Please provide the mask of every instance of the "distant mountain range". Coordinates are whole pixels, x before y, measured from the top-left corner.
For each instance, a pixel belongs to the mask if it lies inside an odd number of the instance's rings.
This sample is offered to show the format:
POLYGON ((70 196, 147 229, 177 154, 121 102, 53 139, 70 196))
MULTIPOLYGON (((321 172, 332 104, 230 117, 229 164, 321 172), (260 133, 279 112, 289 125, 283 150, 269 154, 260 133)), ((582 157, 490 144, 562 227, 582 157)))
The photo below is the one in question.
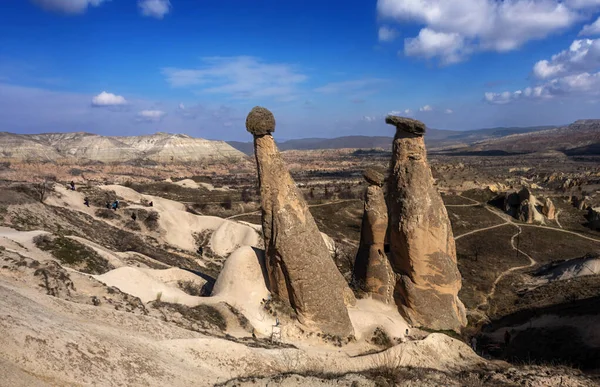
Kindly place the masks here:
POLYGON ((582 155, 600 155, 600 120, 596 119, 592 120, 579 120, 567 126, 510 135, 477 142, 472 144, 468 147, 460 150, 462 152, 478 152, 501 151, 509 153, 527 153, 549 151, 553 150, 562 152, 569 156, 582 155))
MULTIPOLYGON (((121 137, 104 136, 82 132, 70 133, 53 133, 25 135, 2 132, 0 136, 0 160, 17 161, 37 160, 54 161, 101 162, 105 163, 144 162, 177 163, 238 160, 253 154, 253 144, 249 142, 228 142, 207 140, 180 134, 157 133, 152 135, 121 137)), ((579 120, 569 125, 560 127, 547 126, 527 127, 504 127, 462 131, 428 129, 425 138, 429 152, 462 155, 483 155, 527 153, 554 150, 563 152, 569 156, 600 155, 600 120, 579 120)), ((322 138, 312 138, 284 141, 277 144, 281 150, 353 149, 391 149, 393 138, 380 136, 347 136, 330 139, 322 138)))
MULTIPOLYGON (((427 144, 430 149, 448 147, 464 147, 483 140, 500 138, 516 134, 520 134, 556 128, 555 126, 538 126, 534 127, 503 127, 461 131, 432 129, 428 129, 425 138, 427 144)), ((358 148, 369 149, 377 148, 391 149, 393 137, 377 136, 345 136, 334 138, 311 138, 290 140, 276 143, 280 150, 306 150, 329 149, 358 148)), ((249 155, 253 154, 253 142, 246 142, 228 141, 226 142, 236 149, 244 153, 249 155)))
POLYGON ((177 134, 158 133, 151 135, 123 137, 102 136, 83 132, 71 133, 53 133, 25 135, 0 132, 0 159, 12 161, 25 161, 29 160, 48 161, 71 160, 108 163, 137 161, 169 163, 181 163, 201 161, 214 161, 247 158, 244 154, 222 141, 213 141, 177 134))

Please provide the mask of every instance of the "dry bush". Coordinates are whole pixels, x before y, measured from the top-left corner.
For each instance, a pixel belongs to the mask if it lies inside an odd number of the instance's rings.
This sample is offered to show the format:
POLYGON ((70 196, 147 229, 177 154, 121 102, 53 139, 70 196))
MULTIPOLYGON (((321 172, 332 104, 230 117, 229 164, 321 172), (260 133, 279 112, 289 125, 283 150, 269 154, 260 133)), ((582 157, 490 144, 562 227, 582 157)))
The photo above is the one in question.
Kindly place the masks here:
POLYGON ((95 211, 95 216, 105 219, 115 219, 119 218, 119 215, 113 210, 105 208, 100 208, 95 211))
POLYGON ((137 222, 133 220, 130 220, 125 223, 125 228, 135 231, 141 231, 141 227, 137 222))
POLYGON ((145 225, 149 230, 153 231, 157 230, 159 226, 158 221, 160 217, 159 213, 155 211, 149 211, 143 221, 145 225))

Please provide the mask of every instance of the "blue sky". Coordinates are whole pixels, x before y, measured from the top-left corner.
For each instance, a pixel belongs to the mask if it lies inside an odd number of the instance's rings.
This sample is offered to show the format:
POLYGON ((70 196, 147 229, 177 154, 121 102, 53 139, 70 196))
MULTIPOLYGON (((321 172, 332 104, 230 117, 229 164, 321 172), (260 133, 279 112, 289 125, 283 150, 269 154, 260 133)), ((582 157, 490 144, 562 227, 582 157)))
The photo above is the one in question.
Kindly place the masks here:
POLYGON ((85 131, 110 135, 132 135, 164 131, 214 139, 251 140, 244 128, 244 117, 255 104, 270 108, 277 118, 276 138, 329 137, 357 134, 390 136, 394 131, 383 123, 387 113, 414 117, 435 128, 459 130, 500 126, 524 126, 568 123, 581 118, 600 118, 600 0, 353 0, 4 0, 0 16, 0 131, 31 133, 54 131, 85 131))

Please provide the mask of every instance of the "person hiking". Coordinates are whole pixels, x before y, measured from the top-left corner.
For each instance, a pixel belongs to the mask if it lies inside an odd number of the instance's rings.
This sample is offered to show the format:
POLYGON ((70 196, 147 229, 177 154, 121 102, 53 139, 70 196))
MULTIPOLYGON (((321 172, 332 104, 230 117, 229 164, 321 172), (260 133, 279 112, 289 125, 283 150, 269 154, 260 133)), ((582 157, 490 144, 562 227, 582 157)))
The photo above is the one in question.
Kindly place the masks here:
POLYGON ((71 181, 70 184, 71 190, 75 190, 75 185, 74 181, 71 181))
POLYGON ((137 217, 136 213, 134 212, 132 212, 131 217, 133 221, 136 221, 137 217))
POLYGON ((151 200, 149 203, 149 207, 153 207, 153 203, 151 200))
POLYGON ((107 209, 111 209, 111 205, 110 202, 106 202, 106 207, 107 209))
POLYGON ((508 346, 511 340, 511 335, 509 331, 507 330, 506 329, 504 336, 504 342, 505 346, 508 346))
POLYGON ((473 336, 471 339, 471 346, 474 352, 477 352, 477 340, 476 336, 473 336))
POLYGON ((203 256, 203 247, 201 246, 199 246, 197 250, 197 253, 201 256, 203 256))
POLYGON ((84 206, 85 204, 88 208, 89 206, 89 201, 88 197, 85 197, 84 200, 84 206))
POLYGON ((112 204, 112 209, 116 211, 118 207, 118 201, 114 201, 112 204))

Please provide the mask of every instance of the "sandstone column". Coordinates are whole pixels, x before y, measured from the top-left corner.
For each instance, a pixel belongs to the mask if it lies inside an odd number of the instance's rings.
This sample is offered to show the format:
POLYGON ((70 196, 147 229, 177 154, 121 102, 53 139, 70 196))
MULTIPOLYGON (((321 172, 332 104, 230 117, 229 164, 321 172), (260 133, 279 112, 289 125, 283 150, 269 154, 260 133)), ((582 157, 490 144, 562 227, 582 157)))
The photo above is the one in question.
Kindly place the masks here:
POLYGON ((353 276, 354 280, 358 282, 365 291, 371 294, 372 298, 387 303, 393 303, 393 290, 395 282, 394 275, 387 257, 384 251, 384 245, 386 233, 388 226, 388 213, 382 186, 384 182, 384 175, 372 169, 367 169, 364 173, 364 178, 370 184, 365 192, 364 211, 362 221, 360 246, 356 257, 353 276))
POLYGON ((262 223, 265 242, 265 252, 267 271, 269 275, 269 288, 273 295, 290 304, 296 310, 300 322, 308 327, 316 328, 327 334, 345 337, 353 334, 353 328, 349 318, 345 303, 355 303, 354 296, 335 264, 301 193, 297 188, 281 157, 271 134, 275 129, 275 119, 270 111, 261 107, 254 107, 246 119, 247 130, 254 135, 254 147, 261 193, 262 223))
POLYGON ((414 325, 439 330, 458 330, 466 325, 466 315, 464 306, 457 296, 461 286, 461 276, 457 267, 455 243, 449 219, 441 197, 433 185, 433 178, 427 159, 424 140, 425 126, 421 121, 388 115, 385 122, 396 127, 391 164, 391 176, 389 180, 390 232, 391 265, 396 275, 396 281, 394 297, 401 313, 414 325))

